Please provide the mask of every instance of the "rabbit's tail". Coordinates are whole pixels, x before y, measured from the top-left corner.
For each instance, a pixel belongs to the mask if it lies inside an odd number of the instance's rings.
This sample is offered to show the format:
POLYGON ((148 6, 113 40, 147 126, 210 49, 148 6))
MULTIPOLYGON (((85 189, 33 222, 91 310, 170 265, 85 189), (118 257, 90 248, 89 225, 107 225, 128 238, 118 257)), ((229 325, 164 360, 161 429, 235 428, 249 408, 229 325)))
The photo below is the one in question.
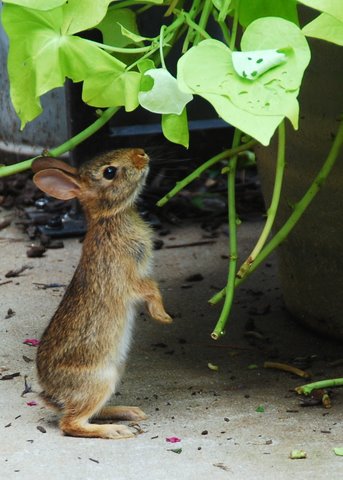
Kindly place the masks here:
POLYGON ((48 407, 58 412, 61 412, 64 408, 64 404, 61 402, 60 402, 53 398, 54 397, 50 395, 44 391, 40 393, 40 397, 45 403, 48 407))

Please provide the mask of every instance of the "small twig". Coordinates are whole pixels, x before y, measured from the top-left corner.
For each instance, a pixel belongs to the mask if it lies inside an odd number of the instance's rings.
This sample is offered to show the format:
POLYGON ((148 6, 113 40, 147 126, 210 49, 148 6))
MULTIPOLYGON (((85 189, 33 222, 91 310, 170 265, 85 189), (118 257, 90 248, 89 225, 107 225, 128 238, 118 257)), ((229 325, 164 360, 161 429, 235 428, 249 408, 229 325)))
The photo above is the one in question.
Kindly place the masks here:
POLYGON ((264 361, 264 368, 267 368, 276 369, 289 372, 294 374, 303 378, 310 378, 311 376, 309 373, 294 366, 282 363, 266 361, 265 363, 264 361))
POLYGON ((8 281, 1 282, 0 285, 0 286, 5 285, 10 283, 14 283, 13 282, 12 280, 8 280, 8 281))

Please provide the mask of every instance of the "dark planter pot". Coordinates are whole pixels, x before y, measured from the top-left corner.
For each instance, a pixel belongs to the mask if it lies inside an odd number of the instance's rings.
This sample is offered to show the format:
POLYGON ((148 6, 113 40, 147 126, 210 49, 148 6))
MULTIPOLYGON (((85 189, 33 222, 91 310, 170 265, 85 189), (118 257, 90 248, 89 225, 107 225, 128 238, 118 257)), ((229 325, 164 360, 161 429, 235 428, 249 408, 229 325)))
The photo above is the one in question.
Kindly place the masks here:
MULTIPOLYGON (((289 236, 278 250, 281 279, 285 304, 289 311, 304 324, 319 332, 343 340, 343 152, 341 152, 331 173, 323 187, 289 236)), ((300 128, 297 133, 288 129, 286 141, 286 154, 287 162, 285 183, 282 193, 282 200, 276 223, 276 229, 281 227, 291 212, 291 205, 296 203, 305 192, 326 158, 338 125, 338 120, 343 111, 343 93, 342 82, 343 60, 343 49, 337 46, 318 41, 311 42, 312 60, 307 71, 299 100, 300 106, 300 128)), ((275 166, 276 144, 270 148, 257 150, 258 164, 267 206, 271 197, 275 166)))

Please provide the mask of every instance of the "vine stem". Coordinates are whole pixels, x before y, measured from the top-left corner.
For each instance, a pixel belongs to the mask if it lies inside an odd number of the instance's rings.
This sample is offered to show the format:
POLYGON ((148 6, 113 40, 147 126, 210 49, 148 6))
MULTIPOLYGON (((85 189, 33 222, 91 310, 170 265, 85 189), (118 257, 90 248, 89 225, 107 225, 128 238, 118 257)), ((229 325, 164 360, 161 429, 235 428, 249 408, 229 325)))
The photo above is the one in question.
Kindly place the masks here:
MULTIPOLYGON (((185 12, 181 12, 184 17, 186 22, 193 30, 197 32, 197 37, 198 35, 199 39, 198 41, 200 41, 200 37, 202 37, 205 39, 209 39, 213 38, 206 32, 206 30, 199 25, 194 22, 189 14, 185 12)), ((194 43, 195 44, 196 44, 195 40, 194 43)))
POLYGON ((265 244, 270 233, 275 220, 276 214, 278 209, 283 181, 285 165, 285 126, 284 121, 278 126, 278 150, 277 155, 275 179, 272 197, 270 206, 267 212, 267 220, 259 238, 253 250, 237 272, 237 277, 242 278, 246 276, 253 263, 265 244))
POLYGON ((221 29, 224 39, 228 46, 230 45, 231 39, 230 32, 227 25, 226 24, 225 19, 224 21, 220 21, 219 19, 219 15, 214 9, 212 13, 214 19, 218 24, 221 29))
POLYGON ((222 7, 219 13, 218 21, 222 23, 223 22, 225 21, 228 11, 230 6, 231 0, 224 0, 223 6, 222 7))
POLYGON ((230 43, 229 48, 233 51, 235 47, 236 38, 238 29, 238 22, 239 14, 240 0, 236 0, 235 3, 235 7, 233 23, 232 28, 230 43))
POLYGON ((189 184, 201 175, 205 171, 219 161, 231 158, 239 154, 240 153, 250 149, 258 143, 256 140, 250 140, 250 141, 237 147, 226 150, 206 161, 189 175, 182 180, 176 183, 175 187, 162 198, 157 202, 157 206, 162 207, 172 198, 189 184))
POLYGON ((213 5, 212 0, 205 0, 205 1, 200 18, 198 26, 198 28, 196 28, 197 33, 196 33, 193 44, 196 45, 200 42, 202 34, 201 32, 205 32, 207 23, 212 11, 213 7, 213 5))
MULTIPOLYGON (((182 53, 184 53, 188 50, 189 46, 189 44, 194 34, 194 29, 190 26, 189 26, 182 48, 182 53)), ((188 13, 191 17, 191 19, 195 18, 202 7, 201 2, 201 0, 194 0, 191 8, 189 12, 188 13)))
MULTIPOLYGON (((212 339, 217 340, 224 334, 226 325, 233 301, 235 289, 235 282, 238 252, 237 251, 237 229, 236 206, 235 193, 236 171, 238 157, 236 155, 231 159, 228 174, 228 211, 229 233, 229 269, 226 290, 226 295, 224 305, 221 314, 215 327, 211 335, 212 339)), ((235 131, 232 146, 234 148, 238 146, 241 140, 242 132, 236 128, 235 131)))
POLYGON ((166 66, 164 58, 163 50, 164 36, 164 32, 166 28, 166 26, 164 25, 162 25, 160 31, 160 44, 159 42, 160 59, 162 68, 166 69, 166 66))
MULTIPOLYGON (((57 147, 47 152, 46 154, 53 157, 57 157, 71 150, 96 132, 109 121, 118 110, 118 107, 110 107, 103 112, 100 118, 99 118, 85 129, 76 135, 57 147)), ((0 177, 3 177, 22 172, 30 168, 33 162, 36 157, 17 163, 13 165, 5 166, 0 167, 0 177)))
POLYGON ((299 394, 310 395, 313 390, 320 389, 324 389, 343 386, 343 378, 337 378, 335 379, 331 379, 319 381, 300 386, 295 388, 295 391, 299 394))
MULTIPOLYGON (((317 175, 304 195, 299 202, 295 204, 292 214, 281 228, 267 244, 258 255, 255 260, 246 276, 242 279, 236 278, 235 285, 236 287, 240 285, 286 238, 295 226, 309 205, 320 190, 331 171, 343 146, 343 118, 342 118, 339 125, 338 131, 332 145, 328 155, 317 175)), ((209 303, 213 305, 217 303, 226 296, 226 287, 210 299, 209 303)))

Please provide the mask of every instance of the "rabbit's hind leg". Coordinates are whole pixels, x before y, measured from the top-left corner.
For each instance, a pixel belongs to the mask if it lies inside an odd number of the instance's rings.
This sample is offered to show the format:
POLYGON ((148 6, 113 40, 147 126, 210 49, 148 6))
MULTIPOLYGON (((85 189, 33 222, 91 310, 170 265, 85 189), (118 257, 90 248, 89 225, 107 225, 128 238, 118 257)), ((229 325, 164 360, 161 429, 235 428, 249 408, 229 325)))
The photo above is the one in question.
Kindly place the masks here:
POLYGON ((101 409, 95 416, 96 419, 113 419, 122 420, 137 421, 144 420, 148 418, 146 414, 138 407, 128 406, 106 406, 101 409))
POLYGON ((124 425, 110 424, 97 424, 89 423, 89 419, 96 414, 99 409, 99 402, 93 402, 81 405, 70 401, 65 403, 65 408, 63 411, 63 415, 60 421, 60 427, 64 434, 66 435, 78 437, 103 438, 110 439, 120 439, 134 437, 134 435, 128 427, 124 425))

